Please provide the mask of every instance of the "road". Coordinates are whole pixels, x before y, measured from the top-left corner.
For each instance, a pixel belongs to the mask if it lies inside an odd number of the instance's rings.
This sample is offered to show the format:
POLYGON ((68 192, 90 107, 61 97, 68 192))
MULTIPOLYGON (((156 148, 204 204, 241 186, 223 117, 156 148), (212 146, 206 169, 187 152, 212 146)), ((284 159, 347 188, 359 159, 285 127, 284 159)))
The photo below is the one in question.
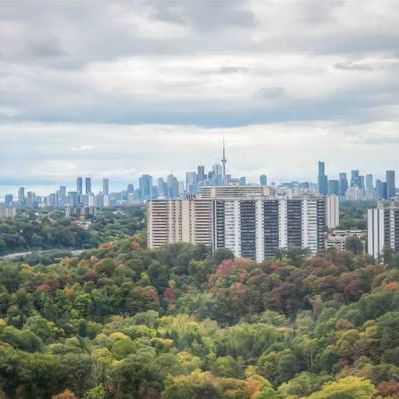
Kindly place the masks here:
MULTIPOLYGON (((16 260, 22 258, 24 258, 29 255, 33 253, 37 253, 44 254, 54 251, 54 250, 45 250, 41 251, 31 251, 15 253, 10 254, 0 257, 0 259, 5 260, 16 260)), ((69 250, 69 251, 73 256, 77 256, 84 252, 86 250, 69 250)), ((59 248, 55 249, 56 250, 60 250, 59 248)))

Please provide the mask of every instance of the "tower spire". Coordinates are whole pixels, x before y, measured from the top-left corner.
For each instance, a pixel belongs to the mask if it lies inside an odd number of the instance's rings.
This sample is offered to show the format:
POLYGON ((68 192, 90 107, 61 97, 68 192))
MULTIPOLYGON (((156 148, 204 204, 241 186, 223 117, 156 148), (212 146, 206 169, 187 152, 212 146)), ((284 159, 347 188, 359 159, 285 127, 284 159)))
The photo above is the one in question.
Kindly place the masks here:
POLYGON ((225 141, 223 136, 222 159, 221 158, 222 165, 222 169, 223 177, 222 175, 223 180, 223 184, 227 183, 226 182, 226 162, 227 162, 225 150, 225 141))

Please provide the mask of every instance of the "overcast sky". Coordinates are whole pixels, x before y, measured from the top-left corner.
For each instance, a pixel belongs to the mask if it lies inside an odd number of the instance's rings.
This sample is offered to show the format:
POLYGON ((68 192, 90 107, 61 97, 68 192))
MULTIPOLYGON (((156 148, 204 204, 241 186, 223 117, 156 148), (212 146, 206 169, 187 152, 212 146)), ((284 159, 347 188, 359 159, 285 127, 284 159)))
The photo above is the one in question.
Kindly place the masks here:
POLYGON ((326 160, 328 174, 334 178, 339 171, 355 168, 381 175, 385 169, 399 169, 399 6, 396 0, 222 1, 91 1, 5 1, 0 6, 0 184, 29 183, 41 184, 69 181, 76 175, 108 176, 115 181, 135 181, 141 173, 147 172, 157 176, 174 172, 177 176, 201 163, 210 166, 220 160, 221 141, 224 135, 227 145, 228 171, 236 175, 248 175, 254 182, 259 174, 266 173, 271 180, 292 179, 315 179, 317 159, 326 160))

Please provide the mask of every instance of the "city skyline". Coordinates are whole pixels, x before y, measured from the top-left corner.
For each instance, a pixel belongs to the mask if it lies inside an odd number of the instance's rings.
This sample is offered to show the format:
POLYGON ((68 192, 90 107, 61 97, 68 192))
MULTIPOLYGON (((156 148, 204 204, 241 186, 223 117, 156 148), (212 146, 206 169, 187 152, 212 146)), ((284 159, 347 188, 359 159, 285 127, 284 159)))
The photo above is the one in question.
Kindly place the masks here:
MULTIPOLYGON (((121 194, 126 193, 134 195, 131 199, 143 201, 158 198, 178 198, 186 194, 197 194, 202 186, 245 185, 251 184, 265 186, 274 186, 283 193, 287 189, 294 190, 290 195, 295 195, 294 191, 314 193, 320 195, 334 195, 351 200, 366 200, 389 199, 396 196, 396 170, 385 170, 385 179, 371 173, 361 174, 361 170, 340 171, 338 176, 327 175, 325 161, 317 161, 317 177, 308 181, 301 181, 293 179, 279 182, 265 174, 259 175, 257 181, 252 181, 246 176, 235 176, 231 174, 226 166, 227 162, 225 143, 223 138, 221 161, 209 167, 202 165, 198 165, 185 173, 185 177, 180 179, 171 172, 166 176, 153 176, 148 173, 143 173, 138 179, 110 186, 110 178, 106 177, 76 176, 74 185, 58 182, 58 192, 51 189, 43 192, 21 185, 16 186, 2 194, 0 185, 0 200, 7 203, 14 195, 18 186, 18 198, 21 191, 44 198, 54 204, 59 202, 61 192, 61 206, 63 206, 66 198, 74 204, 79 204, 84 196, 99 194, 105 197, 108 204, 110 194, 121 194)), ((86 198, 85 202, 96 203, 96 197, 90 200, 86 198)), ((100 203, 104 203, 104 198, 100 198, 100 203)))
MULTIPOLYGON (((104 178, 111 182, 113 190, 120 191, 124 190, 129 183, 138 186, 141 176, 147 174, 151 175, 155 180, 159 178, 171 175, 175 176, 180 182, 185 182, 187 177, 187 173, 197 172, 197 166, 203 166, 206 170, 210 170, 218 164, 223 171, 223 160, 226 156, 224 137, 220 149, 219 160, 215 157, 215 163, 200 163, 196 165, 192 164, 188 170, 183 170, 179 173, 176 173, 172 170, 165 174, 153 174, 148 171, 137 171, 138 174, 131 177, 120 178, 98 173, 92 175, 79 173, 66 179, 60 180, 56 179, 43 182, 37 181, 31 182, 25 178, 10 180, 3 184, 0 177, 0 200, 4 200, 4 196, 9 193, 16 194, 19 187, 23 186, 29 191, 33 191, 39 195, 45 195, 61 185, 69 187, 76 186, 76 177, 81 176, 83 180, 83 188, 85 184, 84 178, 88 177, 92 179, 93 192, 101 192, 104 185, 104 178)), ((230 167, 233 171, 236 170, 229 156, 228 166, 226 166, 226 175, 232 175, 238 178, 242 176, 246 178, 246 184, 259 184, 262 176, 266 176, 267 183, 280 185, 286 183, 294 183, 292 182, 305 183, 320 184, 319 176, 315 172, 313 164, 313 174, 309 179, 303 178, 295 178, 295 169, 291 175, 289 170, 286 178, 277 178, 271 175, 265 170, 260 170, 259 175, 246 175, 234 174, 230 172, 230 167)), ((324 164, 323 170, 326 171, 326 178, 331 178, 324 183, 328 186, 330 180, 339 181, 342 171, 346 173, 348 179, 353 170, 363 173, 365 177, 372 176, 374 186, 377 180, 385 181, 387 171, 399 172, 399 168, 396 170, 391 168, 380 170, 376 173, 369 169, 364 170, 359 168, 357 164, 353 165, 347 170, 341 169, 324 161, 316 160, 320 168, 320 163, 324 164)), ((327 186, 321 193, 328 193, 328 188, 327 186)))
POLYGON ((281 181, 289 178, 309 180, 313 177, 313 164, 322 158, 331 166, 331 175, 350 168, 355 159, 357 168, 374 172, 389 169, 399 170, 398 75, 399 9, 393 1, 364 2, 342 1, 321 2, 313 0, 280 4, 270 1, 220 1, 212 7, 208 2, 174 2, 169 11, 162 2, 137 2, 133 12, 128 2, 98 2, 94 8, 91 4, 41 2, 1 3, 0 10, 2 33, 0 115, 1 133, 0 184, 14 183, 24 179, 24 184, 69 181, 79 174, 125 180, 137 177, 144 171, 153 175, 166 175, 172 170, 177 175, 189 169, 193 160, 220 162, 220 138, 225 137, 234 175, 244 175, 253 180, 263 172, 281 181))

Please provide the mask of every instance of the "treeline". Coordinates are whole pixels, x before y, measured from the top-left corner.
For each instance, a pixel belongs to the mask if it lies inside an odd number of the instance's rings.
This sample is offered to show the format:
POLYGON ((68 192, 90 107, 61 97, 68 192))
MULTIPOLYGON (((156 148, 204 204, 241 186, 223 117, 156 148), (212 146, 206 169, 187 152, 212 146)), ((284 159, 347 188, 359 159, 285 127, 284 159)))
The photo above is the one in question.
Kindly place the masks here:
POLYGON ((118 239, 133 235, 144 227, 144 208, 138 206, 118 209, 111 208, 99 210, 97 216, 92 223, 85 226, 78 223, 80 221, 65 217, 64 211, 54 209, 18 210, 15 220, 0 220, 0 256, 10 253, 36 250, 93 248, 102 242, 118 239))
POLYGON ((347 201, 343 200, 345 201, 340 201, 340 224, 339 228, 347 230, 348 229, 356 229, 367 230, 367 209, 375 207, 375 201, 370 200, 368 201, 347 201))
POLYGON ((234 259, 229 251, 218 251, 213 254, 206 248, 184 244, 170 246, 160 250, 144 249, 140 236, 115 243, 102 244, 98 249, 85 252, 79 258, 67 258, 48 266, 0 262, 0 398, 43 398, 220 399, 342 399, 399 398, 399 270, 381 265, 374 265, 368 256, 355 256, 346 252, 323 253, 309 259, 299 250, 286 251, 279 259, 258 264, 248 260, 234 259))

